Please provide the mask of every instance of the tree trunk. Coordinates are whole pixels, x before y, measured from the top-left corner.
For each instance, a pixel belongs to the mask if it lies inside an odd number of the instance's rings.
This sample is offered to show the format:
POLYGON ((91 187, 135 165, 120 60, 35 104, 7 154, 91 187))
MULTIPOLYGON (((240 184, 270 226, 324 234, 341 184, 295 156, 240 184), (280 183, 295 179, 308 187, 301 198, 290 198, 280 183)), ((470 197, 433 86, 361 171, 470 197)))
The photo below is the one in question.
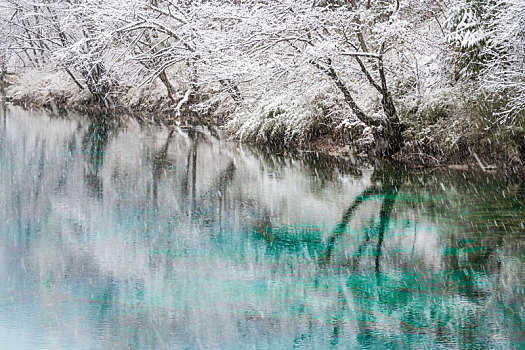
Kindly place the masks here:
POLYGON ((4 56, 0 56, 0 95, 2 99, 4 96, 4 81, 6 72, 5 71, 6 69, 5 60, 4 56))
POLYGON ((166 86, 168 97, 172 103, 175 103, 175 99, 173 98, 172 91, 172 87, 170 82, 169 81, 166 73, 164 69, 160 75, 160 78, 161 80, 164 84, 166 86))
POLYGON ((384 49, 384 42, 381 47, 381 51, 378 60, 378 68, 381 84, 381 89, 382 99, 381 101, 385 115, 385 130, 384 134, 385 140, 385 146, 382 150, 382 156, 390 156, 398 152, 403 145, 403 138, 402 133, 404 130, 403 126, 400 121, 390 92, 388 88, 384 67, 383 59, 384 49))
POLYGON ((85 80, 87 86, 93 97, 94 102, 102 106, 109 107, 109 94, 111 90, 110 82, 108 78, 106 69, 102 63, 99 62, 93 65, 90 65, 82 70, 81 73, 85 80))

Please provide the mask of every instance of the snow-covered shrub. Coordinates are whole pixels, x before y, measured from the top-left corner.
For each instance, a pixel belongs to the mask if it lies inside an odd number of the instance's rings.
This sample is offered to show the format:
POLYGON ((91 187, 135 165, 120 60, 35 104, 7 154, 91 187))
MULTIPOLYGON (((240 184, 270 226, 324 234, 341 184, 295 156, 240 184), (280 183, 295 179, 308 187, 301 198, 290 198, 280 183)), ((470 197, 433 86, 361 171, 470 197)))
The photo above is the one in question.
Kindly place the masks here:
POLYGON ((457 97, 461 93, 457 89, 451 88, 435 89, 426 95, 420 100, 409 99, 401 101, 399 111, 404 122, 408 126, 404 132, 405 146, 405 153, 415 152, 421 154, 436 156, 444 156, 463 151, 464 145, 464 133, 468 126, 468 119, 465 118, 460 108, 462 101, 457 97))
MULTIPOLYGON (((351 117, 343 119, 337 126, 336 129, 342 137, 344 137, 351 146, 353 150, 362 153, 367 153, 375 148, 376 140, 375 134, 376 136, 381 131, 380 127, 372 126, 368 126, 358 119, 351 117)), ((377 112, 373 117, 380 118, 377 112)))
POLYGON ((244 109, 236 113, 226 126, 227 130, 236 138, 243 141, 262 143, 269 143, 285 145, 300 144, 326 134, 338 132, 336 127, 343 118, 344 114, 347 110, 342 104, 339 98, 329 91, 322 91, 311 97, 307 95, 294 100, 288 100, 269 97, 264 99, 252 110, 244 109))
POLYGON ((489 94, 475 88, 478 84, 459 84, 454 87, 435 90, 423 97, 419 103, 414 100, 405 100, 400 103, 399 111, 404 122, 408 126, 404 133, 405 143, 404 155, 416 154, 425 156, 433 161, 444 160, 452 161, 468 159, 474 153, 486 155, 504 161, 514 160, 524 158, 525 152, 525 124, 522 120, 515 125, 511 126, 499 123, 497 111, 502 109, 508 102, 507 98, 494 94, 489 94))

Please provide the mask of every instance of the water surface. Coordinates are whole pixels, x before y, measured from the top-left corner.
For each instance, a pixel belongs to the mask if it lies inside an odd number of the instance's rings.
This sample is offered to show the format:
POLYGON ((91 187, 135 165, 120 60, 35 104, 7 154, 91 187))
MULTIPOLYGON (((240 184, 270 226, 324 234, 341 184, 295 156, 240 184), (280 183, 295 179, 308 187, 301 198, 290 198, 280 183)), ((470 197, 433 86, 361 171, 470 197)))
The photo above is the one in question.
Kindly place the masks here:
POLYGON ((8 107, 0 116, 0 349, 131 349, 203 348, 216 349, 261 348, 439 348, 496 349, 525 348, 525 270, 524 225, 525 181, 500 175, 438 170, 367 169, 313 155, 285 155, 220 141, 214 131, 202 128, 182 129, 171 132, 160 127, 142 127, 133 122, 106 123, 78 117, 62 118, 8 107))

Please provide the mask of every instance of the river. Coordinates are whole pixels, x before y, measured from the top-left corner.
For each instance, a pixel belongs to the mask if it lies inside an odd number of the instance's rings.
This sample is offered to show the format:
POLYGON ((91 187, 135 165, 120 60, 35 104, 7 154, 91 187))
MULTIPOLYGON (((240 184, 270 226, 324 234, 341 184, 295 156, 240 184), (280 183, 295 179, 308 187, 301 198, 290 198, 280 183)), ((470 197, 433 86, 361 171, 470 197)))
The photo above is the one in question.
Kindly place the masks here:
POLYGON ((387 167, 368 168, 310 153, 296 154, 263 150, 222 140, 215 130, 197 127, 168 130, 131 121, 105 123, 78 116, 59 117, 7 106, 0 114, 0 349, 166 349, 189 348, 224 349, 253 348, 337 348, 392 349, 421 348, 504 349, 525 348, 525 180, 497 174, 434 169, 406 170, 387 167))

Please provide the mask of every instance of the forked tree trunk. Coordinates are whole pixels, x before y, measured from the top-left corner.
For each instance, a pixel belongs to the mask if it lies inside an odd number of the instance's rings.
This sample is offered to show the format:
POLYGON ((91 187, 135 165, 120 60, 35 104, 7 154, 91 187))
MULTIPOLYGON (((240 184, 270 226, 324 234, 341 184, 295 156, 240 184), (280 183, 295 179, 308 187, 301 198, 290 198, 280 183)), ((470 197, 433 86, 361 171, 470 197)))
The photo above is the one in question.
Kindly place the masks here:
POLYGON ((375 126, 377 131, 373 134, 377 143, 375 148, 377 157, 389 157, 398 152, 401 148, 403 144, 403 139, 402 135, 403 129, 402 125, 399 120, 395 106, 390 92, 388 88, 382 60, 382 53, 377 57, 379 61, 379 67, 378 67, 381 83, 379 84, 374 80, 360 59, 358 54, 355 55, 356 59, 365 75, 371 84, 381 93, 382 97, 381 101, 385 117, 381 120, 372 118, 364 113, 354 100, 350 91, 341 79, 331 64, 330 59, 328 62, 328 67, 324 67, 314 60, 310 63, 328 75, 343 95, 346 102, 358 119, 368 126, 375 126))

